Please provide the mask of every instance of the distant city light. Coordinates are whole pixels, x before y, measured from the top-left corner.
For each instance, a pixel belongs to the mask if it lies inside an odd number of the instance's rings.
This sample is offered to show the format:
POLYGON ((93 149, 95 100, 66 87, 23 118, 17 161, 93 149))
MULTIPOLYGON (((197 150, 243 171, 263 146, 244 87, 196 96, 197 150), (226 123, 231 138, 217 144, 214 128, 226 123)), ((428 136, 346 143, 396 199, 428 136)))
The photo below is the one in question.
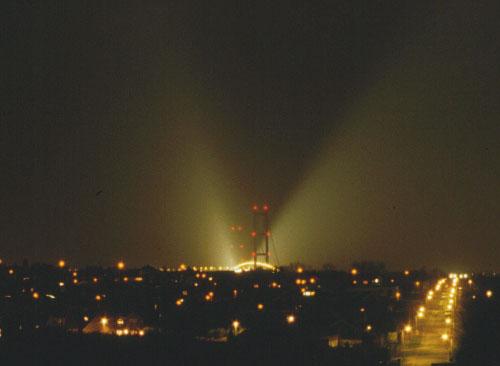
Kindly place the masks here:
POLYGON ((234 320, 232 323, 232 326, 235 332, 236 333, 240 325, 240 322, 238 320, 234 320))
POLYGON ((123 270, 125 269, 125 265, 124 261, 119 261, 116 266, 117 266, 118 271, 119 270, 123 270))
POLYGON ((288 324, 292 324, 295 323, 296 319, 295 315, 291 314, 290 314, 286 316, 286 321, 288 324))
POLYGON ((61 259, 61 260, 58 261, 58 267, 60 268, 64 268, 66 266, 66 262, 65 261, 61 259))

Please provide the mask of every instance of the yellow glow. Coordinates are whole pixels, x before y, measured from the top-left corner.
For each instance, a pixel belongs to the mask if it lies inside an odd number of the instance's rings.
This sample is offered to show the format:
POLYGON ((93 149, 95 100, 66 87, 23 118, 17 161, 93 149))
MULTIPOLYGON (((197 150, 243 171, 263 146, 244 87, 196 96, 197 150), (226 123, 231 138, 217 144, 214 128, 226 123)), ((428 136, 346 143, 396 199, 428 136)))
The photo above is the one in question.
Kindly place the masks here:
POLYGON ((401 294, 398 290, 398 292, 396 292, 395 296, 397 300, 400 300, 401 296, 401 294))
POLYGON ((109 320, 108 318, 104 317, 103 316, 100 320, 100 322, 102 326, 106 326, 108 324, 109 320))
POLYGON ((117 266, 117 269, 121 270, 125 269, 125 265, 124 261, 119 261, 116 266, 117 266))
POLYGON ((234 320, 232 323, 232 327, 233 327, 235 331, 237 331, 240 325, 240 322, 238 320, 234 320))
POLYGON ((413 330, 412 329, 411 325, 407 325, 404 327, 404 331, 407 333, 409 333, 413 330))
POLYGON ((416 287, 420 287, 421 283, 420 281, 416 281, 415 284, 416 287))
POLYGON ((124 330, 123 328, 123 333, 124 335, 128 335, 129 333, 129 329, 125 328, 124 330))
POLYGON ((419 312, 425 312, 425 310, 426 310, 424 306, 420 306, 419 308, 419 312))
POLYGON ((64 287, 65 283, 64 285, 64 282, 60 282, 58 283, 59 287, 64 287))
POLYGON ((61 259, 61 260, 58 261, 58 267, 60 268, 64 268, 66 266, 66 262, 65 261, 61 259))
POLYGON ((363 306, 361 309, 360 307, 360 312, 365 312, 365 308, 363 306))
POLYGON ((298 273, 303 273, 304 269, 302 267, 298 267, 296 271, 298 273))
POLYGON ((257 306, 257 309, 260 311, 264 309, 264 305, 261 303, 260 302, 257 306))
POLYGON ((75 277, 79 276, 78 275, 78 274, 75 270, 73 273, 72 271, 72 276, 75 277))
POLYGON ((99 282, 98 281, 98 278, 97 277, 93 277, 92 281, 95 283, 99 282))
POLYGON ((448 341, 449 339, 449 335, 446 333, 441 335, 441 339, 444 341, 448 341))
POLYGON ((143 277, 135 277, 135 282, 142 282, 143 281, 143 277))
POLYGON ((296 317, 292 314, 288 314, 290 315, 287 315, 286 320, 288 324, 291 324, 295 322, 296 321, 296 317))
POLYGON ((176 304, 177 306, 181 306, 183 304, 184 300, 183 298, 180 298, 176 300, 176 304))
POLYGON ((123 334, 123 330, 119 329, 117 330, 116 331, 116 335, 118 336, 122 336, 123 334))
POLYGON ((311 277, 309 281, 311 284, 315 284, 316 282, 316 278, 312 277, 312 279, 311 277))
POLYGON ((124 325, 124 320, 122 318, 118 318, 120 319, 117 319, 117 324, 120 325, 124 325))
POLYGON ((102 296, 98 294, 95 296, 95 300, 97 301, 101 301, 102 300, 102 296))
POLYGON ((83 316, 83 320, 86 322, 88 322, 89 321, 89 317, 87 316, 83 316))
POLYGON ((38 292, 33 292, 32 297, 35 299, 39 299, 40 296, 38 292))
POLYGON ((351 276, 352 274, 353 276, 358 274, 358 270, 356 268, 352 268, 350 272, 351 272, 351 276))
POLYGON ((417 315, 418 318, 424 318, 424 316, 425 316, 423 312, 418 312, 417 315))
POLYGON ((8 272, 11 276, 12 275, 14 274, 14 270, 13 269, 9 269, 8 272))
POLYGON ((78 281, 75 277, 72 282, 74 283, 72 284, 78 284, 78 281))
POLYGON ((314 297, 316 293, 315 291, 309 291, 305 290, 304 292, 303 290, 303 296, 308 297, 314 297))
POLYGON ((145 331, 143 330, 139 330, 138 334, 140 335, 138 336, 144 336, 145 335, 145 331))
POLYGON ((373 325, 368 324, 365 329, 366 329, 367 332, 369 332, 373 329, 372 326, 373 325))
POLYGON ((447 324, 451 324, 452 323, 452 319, 449 317, 448 316, 445 320, 446 325, 447 324))
POLYGON ((409 270, 405 270, 404 273, 405 276, 409 276, 410 272, 409 270))
POLYGON ((486 292, 486 296, 487 298, 491 298, 493 295, 493 291, 491 290, 487 290, 486 292))
MULTIPOLYGON (((254 263, 253 261, 248 261, 239 264, 233 268, 233 272, 241 273, 241 271, 247 271, 253 269, 254 263)), ((265 269, 274 270, 277 269, 273 266, 267 263, 261 262, 257 262, 257 267, 258 267, 265 269)))

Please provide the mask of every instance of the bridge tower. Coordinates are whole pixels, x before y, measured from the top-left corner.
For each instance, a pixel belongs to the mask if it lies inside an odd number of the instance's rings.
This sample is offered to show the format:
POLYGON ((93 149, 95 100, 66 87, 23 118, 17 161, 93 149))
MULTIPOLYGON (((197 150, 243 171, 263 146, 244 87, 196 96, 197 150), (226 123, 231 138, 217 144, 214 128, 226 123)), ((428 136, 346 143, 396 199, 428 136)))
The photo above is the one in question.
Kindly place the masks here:
POLYGON ((253 240, 253 252, 254 270, 258 269, 257 268, 258 257, 265 257, 265 263, 269 264, 269 239, 270 235, 269 224, 269 204, 264 204, 260 207, 256 204, 252 206, 253 220, 253 230, 251 233, 253 240), (264 251, 259 251, 261 245, 263 241, 264 245, 264 251))

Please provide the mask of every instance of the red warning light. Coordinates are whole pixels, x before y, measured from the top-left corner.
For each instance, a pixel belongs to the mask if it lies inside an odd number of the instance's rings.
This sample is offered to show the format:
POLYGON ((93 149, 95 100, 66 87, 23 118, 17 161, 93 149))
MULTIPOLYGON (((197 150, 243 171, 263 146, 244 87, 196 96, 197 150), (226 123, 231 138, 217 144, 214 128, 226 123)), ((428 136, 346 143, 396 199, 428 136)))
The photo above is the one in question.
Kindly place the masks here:
POLYGON ((252 231, 251 234, 252 237, 256 237, 257 235, 258 234, 254 231, 252 231))
POLYGON ((256 257, 256 252, 252 252, 252 257, 256 257))
POLYGON ((263 205, 263 210, 266 211, 270 210, 269 209, 269 206, 266 204, 263 205))

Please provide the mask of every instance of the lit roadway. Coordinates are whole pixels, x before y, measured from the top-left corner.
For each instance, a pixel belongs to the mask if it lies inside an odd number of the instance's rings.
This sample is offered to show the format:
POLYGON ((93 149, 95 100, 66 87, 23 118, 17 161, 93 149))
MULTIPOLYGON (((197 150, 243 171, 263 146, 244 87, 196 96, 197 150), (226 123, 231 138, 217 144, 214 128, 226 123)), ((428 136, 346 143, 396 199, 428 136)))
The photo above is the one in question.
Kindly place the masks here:
POLYGON ((451 279, 441 279, 427 294, 427 298, 415 310, 412 317, 411 324, 408 324, 402 332, 403 336, 403 344, 401 350, 402 365, 407 366, 429 366, 433 363, 442 363, 449 362, 453 350, 454 344, 455 312, 456 302, 459 298, 460 286, 459 278, 453 278, 451 279))

